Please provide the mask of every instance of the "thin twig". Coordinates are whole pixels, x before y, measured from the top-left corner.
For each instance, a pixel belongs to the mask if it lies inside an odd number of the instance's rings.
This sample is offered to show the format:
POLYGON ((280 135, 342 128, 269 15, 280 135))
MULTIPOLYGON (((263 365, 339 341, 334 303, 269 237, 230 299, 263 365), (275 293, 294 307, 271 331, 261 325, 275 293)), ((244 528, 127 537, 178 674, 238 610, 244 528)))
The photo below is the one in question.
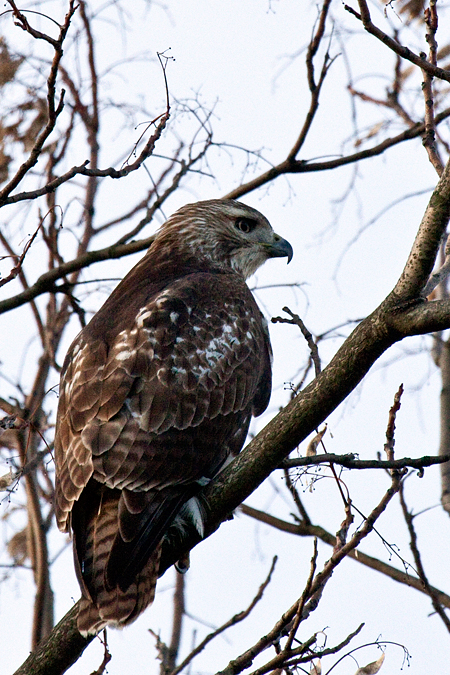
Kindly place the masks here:
POLYGON ((395 53, 419 67, 423 69, 432 76, 439 78, 450 83, 450 72, 423 60, 420 56, 411 51, 408 47, 402 45, 373 24, 371 18, 369 9, 366 0, 358 0, 358 4, 360 9, 360 15, 349 6, 345 4, 344 8, 361 21, 366 31, 373 35, 395 53))
MULTIPOLYGON (((444 165, 438 151, 436 140, 434 112, 433 76, 422 67, 423 79, 423 91, 425 106, 425 130, 422 142, 427 151, 429 159, 439 176, 441 176, 444 169, 444 165)), ((437 49, 436 34, 438 26, 438 18, 436 4, 436 0, 430 0, 430 6, 425 9, 425 23, 427 27, 426 40, 430 48, 428 60, 425 53, 421 52, 420 57, 425 61, 437 67, 437 49)))
POLYGON ((404 485, 401 485, 399 492, 399 498, 403 513, 410 537, 410 546, 414 559, 417 572, 420 579, 423 585, 423 591, 430 597, 433 608, 440 617, 449 633, 450 631, 450 620, 441 604, 438 592, 430 585, 426 575, 417 541, 417 535, 414 526, 414 517, 408 509, 404 494, 404 485))
MULTIPOLYGON (((285 521, 272 515, 249 506, 246 504, 242 504, 239 510, 246 515, 281 531, 287 533, 303 537, 316 537, 329 546, 334 547, 335 543, 335 536, 320 526, 313 524, 309 525, 303 522, 298 522, 294 523, 285 521)), ((411 574, 394 567, 383 561, 368 555, 359 550, 357 551, 350 551, 348 555, 354 560, 359 563, 383 574, 397 582, 413 588, 423 593, 425 592, 422 581, 411 574)), ((450 609, 450 596, 433 586, 434 591, 437 595, 441 604, 450 609)))
POLYGON ((211 633, 207 635, 201 643, 196 647, 191 652, 178 667, 173 670, 170 675, 176 675, 184 669, 212 640, 232 626, 233 626, 247 618, 256 605, 262 598, 265 591, 271 580, 277 561, 277 556, 274 556, 269 572, 265 580, 259 588, 257 593, 248 607, 244 610, 235 615, 221 626, 211 633))
POLYGON ((396 415, 401 406, 401 397, 404 391, 402 383, 395 395, 393 404, 389 411, 388 425, 386 431, 386 441, 384 448, 388 461, 394 461, 395 431, 395 425, 396 415))
POLYGON ((14 15, 22 28, 28 32, 37 39, 44 39, 52 44, 55 51, 47 83, 47 123, 38 136, 29 156, 19 168, 15 175, 0 192, 0 206, 8 202, 9 195, 17 187, 24 177, 37 162, 40 156, 45 142, 55 128, 56 121, 64 106, 64 90, 61 90, 59 101, 55 104, 56 94, 56 83, 59 66, 63 53, 62 47, 71 23, 72 18, 76 10, 75 0, 70 0, 69 7, 64 23, 61 27, 59 37, 55 40, 31 28, 26 18, 17 8, 12 0, 8 0, 13 10, 14 15))
POLYGON ((314 456, 295 458, 288 458, 284 460, 279 468, 285 469, 330 463, 336 464, 351 469, 378 469, 378 470, 411 468, 418 469, 421 474, 423 469, 437 464, 445 463, 450 461, 450 453, 445 455, 437 456, 424 456, 420 458, 408 458, 408 457, 392 460, 359 460, 357 454, 353 453, 342 455, 338 455, 331 453, 327 453, 314 456))
POLYGON ((298 326, 306 340, 310 350, 312 359, 314 364, 316 377, 321 373, 321 364, 317 345, 312 335, 306 327, 301 318, 287 307, 282 307, 283 311, 290 315, 291 319, 287 319, 282 317, 274 317, 271 319, 272 323, 286 323, 298 326))

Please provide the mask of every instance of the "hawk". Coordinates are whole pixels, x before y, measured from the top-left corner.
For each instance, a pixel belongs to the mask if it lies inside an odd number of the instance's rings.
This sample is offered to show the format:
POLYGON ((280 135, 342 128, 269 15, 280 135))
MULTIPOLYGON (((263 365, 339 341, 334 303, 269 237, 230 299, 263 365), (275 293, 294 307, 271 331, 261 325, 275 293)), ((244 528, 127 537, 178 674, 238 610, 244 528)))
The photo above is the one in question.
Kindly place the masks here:
POLYGON ((267 326, 245 280, 270 257, 293 257, 292 246, 273 231, 267 219, 256 210, 237 201, 223 199, 188 204, 171 216, 157 232, 148 252, 126 276, 70 346, 62 369, 55 441, 56 482, 55 509, 59 529, 72 533, 75 567, 82 594, 77 626, 83 635, 94 634, 107 625, 120 628, 132 622, 153 601, 163 539, 172 525, 182 527, 187 520, 203 534, 202 507, 195 495, 243 447, 252 414, 258 417, 267 407, 271 391, 271 350, 267 326))

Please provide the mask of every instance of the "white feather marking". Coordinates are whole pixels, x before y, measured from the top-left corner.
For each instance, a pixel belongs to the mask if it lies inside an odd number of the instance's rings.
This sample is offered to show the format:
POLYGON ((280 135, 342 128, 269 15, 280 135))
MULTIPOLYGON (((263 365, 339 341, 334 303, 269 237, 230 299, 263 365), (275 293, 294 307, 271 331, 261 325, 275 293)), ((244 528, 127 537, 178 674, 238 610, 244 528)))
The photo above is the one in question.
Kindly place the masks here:
POLYGON ((142 328, 143 324, 143 322, 151 316, 151 311, 149 310, 145 307, 143 307, 139 312, 136 318, 136 323, 138 327, 142 328))
POLYGON ((204 516, 202 507, 199 500, 195 497, 191 497, 183 506, 183 510, 179 514, 187 520, 190 520, 201 537, 203 538, 204 534, 204 516))
POLYGON ((126 398, 124 402, 124 405, 127 409, 132 418, 141 420, 142 416, 140 413, 135 410, 132 409, 131 404, 131 399, 127 398, 126 398))
POLYGON ((132 358, 133 352, 129 350, 123 350, 116 354, 115 357, 118 361, 124 361, 129 359, 132 358))
POLYGON ((183 505, 172 524, 175 528, 183 533, 186 531, 186 527, 189 522, 193 524, 199 534, 203 539, 204 533, 204 513, 203 508, 198 498, 193 497, 183 504, 183 505))
POLYGON ((187 373, 187 369, 175 366, 174 366, 171 367, 171 372, 175 374, 180 374, 184 375, 187 373))

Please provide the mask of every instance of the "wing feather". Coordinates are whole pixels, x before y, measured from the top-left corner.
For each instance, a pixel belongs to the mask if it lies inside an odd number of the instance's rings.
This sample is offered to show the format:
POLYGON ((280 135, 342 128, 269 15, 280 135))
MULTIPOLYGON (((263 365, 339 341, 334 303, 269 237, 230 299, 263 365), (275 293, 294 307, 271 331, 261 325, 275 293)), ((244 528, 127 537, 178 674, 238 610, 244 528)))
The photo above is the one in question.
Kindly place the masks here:
MULTIPOLYGON (((258 414, 266 407, 270 393, 270 348, 256 303, 244 282, 236 275, 197 273, 168 284, 162 291, 144 301, 127 328, 118 316, 118 329, 92 334, 88 325, 73 343, 65 362, 60 397, 55 452, 59 478, 54 503, 59 525, 66 532, 70 522, 78 522, 75 535, 77 556, 87 571, 79 573, 85 597, 79 619, 80 630, 98 630, 113 619, 117 625, 128 623, 153 599, 160 549, 158 543, 174 516, 200 479, 213 477, 228 456, 238 453, 244 442, 252 412, 258 414), (89 516, 81 515, 92 481, 108 490, 89 516), (112 497, 117 494, 130 495, 134 490, 137 497, 112 497), (93 609, 89 594, 100 608, 93 609)), ((97 328, 101 317, 101 309, 96 318, 97 328)))
MULTIPOLYGON (((244 410, 251 412, 252 401, 259 390, 270 391, 270 381, 266 382, 269 359, 267 341, 262 329, 259 310, 244 282, 225 275, 209 275, 204 273, 174 282, 141 307, 132 326, 119 332, 110 345, 86 341, 90 334, 84 331, 72 349, 73 356, 67 367, 68 379, 72 381, 72 396, 64 399, 69 428, 64 435, 75 436, 80 429, 83 443, 88 452, 86 460, 79 451, 68 460, 71 465, 70 475, 75 476, 74 468, 79 463, 88 468, 75 478, 77 486, 90 475, 89 451, 93 456, 108 454, 98 476, 100 480, 116 484, 115 475, 124 476, 123 463, 130 463, 130 452, 139 430, 148 434, 148 442, 173 428, 181 430, 200 425, 206 420, 244 410)), ((209 469, 200 465, 198 472, 194 466, 188 475, 178 477, 187 481, 197 478, 198 473, 209 469)), ((139 462, 142 453, 133 453, 139 462)), ((162 450, 157 445, 156 454, 162 450)))

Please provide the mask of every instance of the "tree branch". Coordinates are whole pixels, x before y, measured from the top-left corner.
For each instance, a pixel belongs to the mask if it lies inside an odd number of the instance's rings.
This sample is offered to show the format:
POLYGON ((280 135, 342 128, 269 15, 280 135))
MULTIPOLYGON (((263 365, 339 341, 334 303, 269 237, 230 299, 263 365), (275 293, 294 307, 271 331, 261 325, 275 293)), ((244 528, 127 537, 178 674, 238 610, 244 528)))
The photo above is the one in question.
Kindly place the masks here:
POLYGON ((405 458, 390 460, 363 460, 357 459, 358 455, 352 453, 343 455, 336 455, 332 453, 328 453, 311 456, 285 459, 282 463, 280 468, 287 469, 324 464, 336 464, 351 469, 377 469, 382 470, 410 468, 414 468, 420 471, 424 468, 438 464, 446 463, 450 461, 450 454, 435 456, 425 456, 418 458, 405 458))
MULTIPOLYGON (((286 159, 250 181, 239 186, 227 194, 225 198, 237 199, 283 175, 297 174, 329 170, 355 163, 362 160, 383 154, 386 150, 408 140, 422 136, 425 130, 425 123, 417 123, 395 136, 386 139, 372 147, 344 156, 339 156, 334 159, 318 162, 318 161, 286 159)), ((435 116, 436 125, 450 116, 450 107, 435 116)))
POLYGON ((0 192, 0 207, 8 202, 8 198, 11 192, 17 187, 24 177, 38 161, 44 144, 54 129, 57 118, 63 110, 64 100, 64 90, 62 90, 59 102, 55 106, 56 82, 59 66, 63 53, 62 46, 68 32, 73 15, 76 10, 75 0, 70 0, 69 7, 64 23, 60 29, 59 39, 55 40, 31 28, 26 18, 16 7, 12 0, 8 0, 13 10, 14 15, 21 26, 25 30, 37 39, 44 39, 53 45, 55 52, 47 83, 47 111, 48 117, 46 125, 39 135, 28 158, 19 168, 15 175, 0 192))
POLYGON ((0 314, 11 310, 25 304, 34 298, 44 293, 51 292, 60 292, 65 293, 67 289, 63 286, 59 287, 55 285, 55 282, 69 274, 87 267, 97 262, 108 260, 117 259, 138 252, 145 250, 153 243, 154 235, 142 240, 135 241, 122 245, 114 245, 94 251, 89 251, 70 261, 48 271, 41 275, 34 284, 24 291, 10 298, 0 301, 0 314))
MULTIPOLYGON (((242 504, 239 508, 244 514, 279 530, 294 535, 304 537, 316 537, 329 546, 334 547, 336 540, 335 536, 320 526, 307 523, 302 521, 293 523, 283 520, 272 515, 254 508, 246 504, 242 504)), ((358 549, 349 552, 348 556, 357 562, 387 576, 393 580, 426 594, 428 593, 424 588, 422 580, 410 574, 369 555, 358 549)), ((437 588, 431 587, 439 601, 444 607, 450 608, 450 596, 437 588)))
POLYGON ((361 20, 366 31, 382 42, 392 51, 404 59, 409 61, 423 70, 432 76, 450 83, 450 71, 441 68, 431 63, 421 56, 414 53, 407 47, 402 45, 393 38, 388 35, 372 23, 370 12, 366 0, 358 0, 360 11, 359 15, 347 5, 343 5, 345 9, 361 20))

